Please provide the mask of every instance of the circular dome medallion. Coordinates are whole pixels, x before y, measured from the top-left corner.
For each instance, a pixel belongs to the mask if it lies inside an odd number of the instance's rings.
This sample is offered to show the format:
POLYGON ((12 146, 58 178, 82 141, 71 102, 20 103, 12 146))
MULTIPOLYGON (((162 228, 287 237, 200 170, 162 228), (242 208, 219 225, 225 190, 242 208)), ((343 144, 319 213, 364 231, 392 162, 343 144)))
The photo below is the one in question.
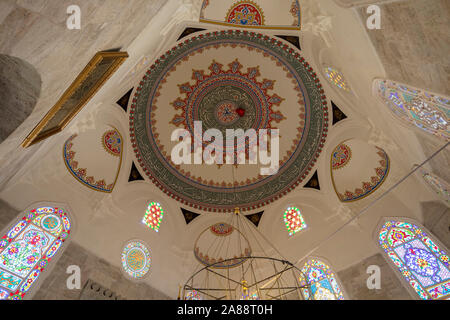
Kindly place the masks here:
POLYGON ((183 203, 209 211, 232 211, 237 205, 244 210, 260 207, 288 193, 306 178, 311 171, 323 147, 328 129, 328 107, 322 86, 313 70, 296 49, 275 38, 252 32, 231 30, 218 32, 205 32, 186 39, 157 59, 147 72, 137 88, 130 112, 130 137, 139 164, 150 179, 167 194, 183 203), (262 129, 279 129, 279 171, 272 175, 261 175, 261 169, 270 167, 259 163, 251 166, 248 161, 255 160, 250 152, 246 152, 246 164, 235 165, 227 164, 175 164, 171 158, 172 149, 180 142, 170 140, 175 129, 184 129, 191 134, 192 141, 200 141, 200 133, 213 128, 222 132, 224 143, 202 141, 203 148, 212 143, 219 151, 236 153, 249 147, 258 146, 260 151, 270 149, 256 139, 233 146, 232 150, 228 150, 225 142, 227 129, 253 129, 257 132, 262 129), (201 121, 203 127, 196 134, 194 127, 195 121, 201 121))
POLYGON ((150 268, 150 255, 149 251, 146 246, 142 243, 138 241, 131 241, 124 247, 121 258, 122 264, 123 269, 129 277, 136 279, 140 279, 144 277, 148 272, 150 268))

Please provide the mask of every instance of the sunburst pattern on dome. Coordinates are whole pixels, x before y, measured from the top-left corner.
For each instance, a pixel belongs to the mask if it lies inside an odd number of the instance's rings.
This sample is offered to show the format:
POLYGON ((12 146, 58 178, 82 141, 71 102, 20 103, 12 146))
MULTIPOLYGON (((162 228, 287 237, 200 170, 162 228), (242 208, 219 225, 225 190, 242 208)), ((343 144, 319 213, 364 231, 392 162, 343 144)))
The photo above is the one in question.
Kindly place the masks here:
MULTIPOLYGON (((282 103, 284 99, 276 94, 269 94, 268 90, 273 90, 275 81, 264 78, 261 82, 257 80, 261 75, 258 67, 249 67, 245 73, 242 72, 243 65, 236 59, 228 65, 228 70, 224 69, 224 65, 214 60, 208 68, 208 72, 201 70, 192 70, 193 86, 188 82, 178 85, 180 93, 186 98, 177 98, 171 105, 178 111, 170 123, 191 131, 194 127, 194 121, 202 121, 203 126, 207 128, 218 128, 225 137, 226 130, 232 126, 239 128, 253 128, 257 130, 262 126, 266 129, 273 129, 272 122, 278 123, 285 118, 280 111, 274 109, 282 103), (258 105, 265 106, 258 109, 258 105)), ((223 146, 212 142, 218 150, 225 152, 229 151, 223 146)), ((236 145, 232 150, 237 154, 238 150, 245 149, 245 145, 236 145)), ((258 142, 253 140, 248 143, 250 148, 258 142)), ((197 137, 192 136, 192 144, 197 137)), ((250 154, 246 152, 246 159, 250 154)), ((206 142, 202 145, 207 146, 206 142)))
POLYGON ((323 147, 328 129, 328 107, 323 89, 317 76, 298 50, 283 42, 265 35, 245 31, 232 30, 217 32, 206 32, 189 37, 161 56, 150 68, 137 88, 130 110, 130 131, 131 141, 139 164, 150 179, 168 195, 188 205, 210 211, 231 211, 236 205, 244 209, 255 209, 278 199, 300 184, 311 172, 323 147), (175 129, 187 129, 192 137, 197 138, 193 125, 194 121, 202 121, 202 133, 214 127, 223 133, 226 129, 253 129, 257 132, 262 129, 280 129, 279 169, 276 174, 268 176, 260 175, 261 164, 236 166, 234 177, 231 173, 233 165, 211 165, 175 164, 171 158, 171 153, 177 142, 170 140, 175 129))

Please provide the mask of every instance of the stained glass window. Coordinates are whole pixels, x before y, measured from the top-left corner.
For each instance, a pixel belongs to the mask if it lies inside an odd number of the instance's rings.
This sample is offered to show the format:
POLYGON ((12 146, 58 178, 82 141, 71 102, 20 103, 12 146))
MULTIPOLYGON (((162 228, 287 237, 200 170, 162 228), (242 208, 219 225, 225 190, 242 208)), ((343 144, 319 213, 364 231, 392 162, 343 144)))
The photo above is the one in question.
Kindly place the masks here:
POLYGON ((315 259, 310 259, 305 264, 301 271, 303 272, 299 279, 300 285, 306 287, 301 289, 304 297, 307 300, 344 300, 344 297, 335 275, 327 264, 315 259))
POLYGON ((150 253, 148 249, 144 243, 138 240, 134 240, 127 243, 124 248, 122 252, 121 260, 123 269, 128 276, 134 279, 140 279, 145 277, 148 272, 150 268, 151 262, 150 253))
POLYGON ((29 291, 50 262, 61 248, 66 240, 69 236, 71 227, 71 223, 67 214, 63 209, 55 207, 41 207, 30 211, 5 234, 0 241, 0 300, 8 299, 13 300, 21 300, 29 291))
POLYGON ((161 205, 159 203, 155 202, 151 202, 148 206, 146 213, 142 221, 145 225, 154 230, 158 232, 163 218, 164 212, 161 205))
POLYGON ((396 116, 402 120, 436 136, 446 139, 450 139, 450 126, 449 122, 450 116, 450 100, 441 96, 431 94, 421 90, 411 88, 388 80, 378 82, 378 93, 385 103, 393 113, 396 116))
POLYGON ((327 77, 330 82, 339 88, 348 91, 350 90, 348 85, 342 73, 335 69, 330 67, 326 67, 324 70, 327 77))
POLYGON ((301 213, 299 209, 295 207, 288 207, 285 212, 284 215, 284 220, 285 224, 290 236, 306 228, 307 226, 301 213))
POLYGON ((188 291, 185 296, 185 300, 202 300, 201 296, 200 296, 199 292, 198 292, 195 290, 190 290, 192 291, 188 291))
POLYGON ((443 200, 450 204, 450 184, 441 178, 431 173, 424 171, 426 170, 421 170, 421 173, 423 178, 433 191, 437 193, 443 200))
POLYGON ((405 279, 412 287, 421 299, 427 300, 438 299, 445 299, 450 297, 450 281, 449 258, 448 254, 439 248, 429 235, 424 232, 414 224, 400 221, 387 221, 383 226, 379 234, 379 243, 383 250, 400 272, 405 279))

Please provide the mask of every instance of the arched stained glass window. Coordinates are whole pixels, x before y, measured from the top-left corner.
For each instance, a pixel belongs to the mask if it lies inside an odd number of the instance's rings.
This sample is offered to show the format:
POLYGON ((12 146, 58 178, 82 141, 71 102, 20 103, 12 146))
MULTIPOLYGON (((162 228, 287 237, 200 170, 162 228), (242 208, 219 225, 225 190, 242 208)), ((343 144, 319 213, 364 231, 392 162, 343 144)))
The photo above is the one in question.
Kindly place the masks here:
POLYGON ((25 216, 12 227, 0 240, 0 299, 20 300, 27 294, 42 273, 63 245, 65 241, 69 236, 71 228, 71 223, 67 214, 63 209, 55 207, 41 207, 27 212, 25 216))
POLYGON ((421 299, 427 300, 436 299, 444 299, 450 297, 450 281, 449 258, 448 254, 444 251, 424 232, 417 226, 411 223, 396 221, 387 221, 383 226, 379 234, 379 244, 390 259, 405 279, 412 287, 421 299))
POLYGON ((306 228, 307 226, 303 217, 299 209, 295 207, 288 207, 285 212, 284 215, 284 220, 285 224, 290 236, 306 228))
POLYGON ((342 73, 335 69, 331 67, 326 67, 324 70, 328 80, 333 84, 339 88, 345 91, 350 91, 349 87, 342 73))
POLYGON ((422 177, 432 190, 438 194, 441 198, 449 204, 450 204, 450 184, 441 178, 429 172, 424 171, 426 170, 421 170, 422 177))
POLYGON ((450 139, 450 100, 442 96, 434 95, 418 89, 414 89, 388 80, 383 80, 378 83, 377 89, 379 95, 396 117, 425 131, 439 137, 446 139, 450 139))
POLYGON ((157 232, 158 232, 163 218, 164 212, 161 205, 159 203, 155 202, 151 202, 148 206, 146 213, 142 221, 145 225, 157 232))
POLYGON ((309 259, 302 269, 302 275, 299 280, 301 286, 308 286, 301 289, 304 297, 307 300, 344 300, 343 294, 336 277, 328 265, 316 259, 309 259))

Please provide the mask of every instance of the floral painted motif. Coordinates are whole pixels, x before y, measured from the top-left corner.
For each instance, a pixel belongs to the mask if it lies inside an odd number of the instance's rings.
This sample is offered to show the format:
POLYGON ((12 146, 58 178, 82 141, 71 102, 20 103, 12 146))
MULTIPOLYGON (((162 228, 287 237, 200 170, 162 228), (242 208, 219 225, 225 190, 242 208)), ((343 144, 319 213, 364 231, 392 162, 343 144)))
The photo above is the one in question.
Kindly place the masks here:
POLYGON ((209 0, 204 0, 202 4, 200 15, 200 18, 204 18, 205 16, 204 17, 204 12, 206 8, 207 7, 208 7, 210 3, 209 0))
MULTIPOLYGON (((136 90, 130 109, 130 142, 142 169, 152 182, 169 196, 187 205, 209 211, 231 212, 238 205, 243 211, 252 210, 270 203, 291 191, 307 177, 317 162, 317 158, 323 149, 328 132, 328 110, 329 106, 322 84, 313 69, 297 50, 272 36, 238 30, 223 30, 200 33, 184 39, 157 59, 149 68, 136 90), (270 178, 252 176, 247 181, 240 181, 236 187, 230 182, 220 182, 191 173, 189 169, 173 164, 164 149, 167 145, 158 134, 166 129, 161 127, 161 122, 157 117, 166 106, 158 105, 173 84, 170 74, 179 72, 179 66, 184 66, 200 55, 208 58, 208 64, 215 59, 215 53, 226 47, 237 48, 240 52, 237 58, 247 50, 252 54, 261 54, 275 63, 274 68, 281 68, 291 80, 294 89, 284 99, 298 99, 299 103, 292 103, 290 109, 282 101, 278 111, 298 109, 299 119, 297 128, 292 128, 293 132, 293 149, 288 149, 289 158, 284 157, 277 174, 270 178), (235 188, 237 193, 227 192, 235 188)), ((208 72, 202 63, 192 74, 195 78, 181 83, 178 89, 182 93, 179 100, 171 101, 177 115, 172 112, 169 126, 190 127, 192 132, 191 120, 200 121, 204 114, 200 112, 193 117, 190 112, 182 113, 187 110, 185 97, 194 93, 188 91, 197 86, 195 82, 211 75, 211 69, 224 73, 231 69, 225 67, 220 69, 220 60, 216 62, 208 72)), ((267 106, 258 106, 259 98, 254 103, 249 105, 232 126, 239 128, 250 128, 251 126, 236 126, 242 121, 246 121, 257 112, 269 120, 267 106)), ((274 78, 264 82, 256 65, 252 67, 246 62, 247 68, 240 73, 255 76, 255 83, 263 83, 263 87, 268 91, 274 78)), ((280 103, 280 97, 274 97, 273 93, 261 95, 261 90, 253 85, 254 90, 241 90, 242 103, 248 100, 246 92, 254 94, 255 91, 266 100, 265 95, 270 96, 270 104, 280 103)), ((250 85, 243 76, 239 81, 234 81, 226 90, 216 82, 216 89, 223 92, 235 90, 237 86, 250 85)), ((224 126, 211 111, 207 120, 220 126, 206 126, 202 128, 219 128, 224 126)), ((222 102, 231 100, 227 98, 210 105, 212 110, 222 102)), ((272 125, 275 126, 279 116, 274 111, 272 125)), ((217 95, 211 92, 209 101, 217 99, 217 95)), ((282 119, 280 123, 289 121, 291 119, 282 119)), ((267 124, 263 122, 263 128, 267 128, 267 124)), ((229 73, 236 79, 235 73, 229 73)))
POLYGON ((122 142, 122 138, 120 134, 117 130, 110 130, 106 132, 105 132, 102 137, 102 144, 105 150, 112 155, 115 156, 119 157, 121 154, 122 142))
POLYGON ((383 149, 376 147, 378 150, 377 154, 380 158, 379 162, 380 166, 375 168, 374 171, 375 175, 371 177, 371 181, 362 181, 362 188, 357 188, 353 191, 346 190, 345 194, 338 193, 338 196, 342 202, 359 200, 367 196, 373 192, 385 181, 389 171, 389 157, 383 149))
POLYGON ((107 184, 104 179, 97 180, 92 176, 88 176, 86 168, 78 168, 78 161, 75 160, 76 151, 72 151, 73 144, 73 140, 79 135, 75 134, 68 139, 64 145, 63 153, 64 159, 65 164, 69 171, 77 180, 95 190, 105 192, 112 192, 114 187, 115 183, 107 184))
POLYGON ((234 228, 230 225, 226 223, 218 223, 211 226, 210 229, 213 234, 219 236, 227 236, 231 234, 233 232, 234 228))
POLYGON ((8 233, 1 238, 0 245, 0 300, 9 298, 14 300, 22 299, 31 288, 41 274, 68 237, 70 233, 70 221, 65 211, 56 207, 43 207, 32 210, 25 215, 20 222, 13 227, 8 233))
POLYGON ((249 248, 245 248, 243 253, 238 257, 234 257, 233 259, 226 259, 226 261, 223 261, 223 259, 217 259, 209 257, 206 253, 205 255, 200 252, 198 247, 197 246, 194 250, 194 254, 197 259, 203 264, 207 266, 211 264, 213 268, 230 268, 238 266, 245 262, 247 257, 251 256, 251 249, 249 248))
MULTIPOLYGON (((273 90, 275 81, 270 79, 256 80, 260 76, 259 67, 249 67, 246 72, 242 72, 243 66, 238 59, 228 64, 228 71, 218 61, 212 61, 208 72, 201 70, 193 70, 192 78, 197 82, 192 86, 189 82, 178 85, 180 93, 186 98, 177 98, 172 104, 175 109, 181 112, 175 115, 170 123, 191 131, 192 146, 197 138, 200 142, 202 138, 195 135, 194 127, 195 117, 199 116, 197 121, 202 121, 204 132, 208 128, 218 128, 226 137, 226 130, 233 127, 244 128, 252 127, 252 123, 259 123, 255 129, 258 133, 258 129, 274 129, 273 122, 278 123, 285 118, 280 111, 275 111, 275 106, 280 106, 284 99, 276 94, 269 94, 269 90, 273 90)), ((223 154, 234 153, 236 158, 239 150, 245 150, 246 161, 250 158, 250 151, 257 143, 257 139, 251 139, 246 147, 245 142, 236 144, 231 151, 220 143, 212 142, 223 154)), ((207 147, 208 143, 203 141, 203 148, 207 147)))
POLYGON ((351 158, 352 154, 350 147, 343 143, 342 143, 336 147, 333 151, 332 156, 332 169, 334 170, 342 168, 348 164, 351 158))
POLYGON ((233 5, 229 10, 225 21, 232 24, 245 25, 257 25, 259 26, 264 25, 264 15, 262 9, 255 3, 251 1, 242 1, 233 5))
POLYGON ((300 14, 301 16, 300 10, 300 6, 298 0, 294 0, 292 3, 290 11, 292 15, 294 18, 294 20, 292 24, 293 26, 297 26, 300 27, 300 14))
POLYGON ((414 289, 421 298, 425 300, 440 299, 448 299, 450 296, 450 280, 449 257, 447 253, 439 248, 427 234, 414 224, 398 221, 388 221, 382 227, 379 234, 379 243, 381 247, 397 268, 406 280, 414 289))

